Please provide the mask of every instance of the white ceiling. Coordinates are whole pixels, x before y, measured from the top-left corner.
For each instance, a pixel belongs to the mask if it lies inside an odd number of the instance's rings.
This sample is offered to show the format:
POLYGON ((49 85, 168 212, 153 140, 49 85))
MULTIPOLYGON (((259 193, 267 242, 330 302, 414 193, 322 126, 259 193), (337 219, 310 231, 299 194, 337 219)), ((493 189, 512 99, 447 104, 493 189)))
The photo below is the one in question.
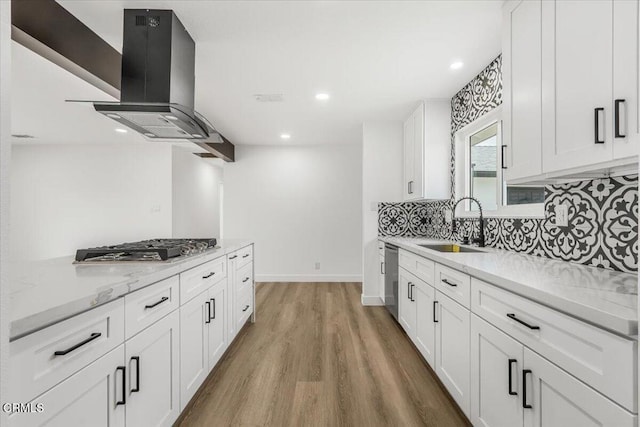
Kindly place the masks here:
MULTIPOLYGON (((130 1, 58 0, 61 4, 119 51, 122 43, 122 10, 126 8, 150 8, 173 9, 196 42, 196 108, 235 144, 282 144, 280 133, 291 133, 289 144, 347 144, 360 142, 362 121, 371 120, 402 120, 422 98, 450 97, 500 53, 501 1, 287 1, 130 1), (285 97, 283 103, 257 103, 253 94, 280 93, 285 97), (319 91, 330 93, 332 99, 323 103, 315 100, 314 95, 319 91), (466 64, 461 70, 451 71, 448 65, 460 59, 466 64)), ((12 133, 32 133, 41 140, 113 140, 115 124, 91 110, 88 105, 61 105, 65 99, 110 99, 107 95, 29 52, 20 46, 13 51, 13 76, 14 116, 12 133), (41 120, 49 120, 52 124, 44 126, 41 120)), ((137 140, 142 138, 131 133, 116 137, 137 140)))

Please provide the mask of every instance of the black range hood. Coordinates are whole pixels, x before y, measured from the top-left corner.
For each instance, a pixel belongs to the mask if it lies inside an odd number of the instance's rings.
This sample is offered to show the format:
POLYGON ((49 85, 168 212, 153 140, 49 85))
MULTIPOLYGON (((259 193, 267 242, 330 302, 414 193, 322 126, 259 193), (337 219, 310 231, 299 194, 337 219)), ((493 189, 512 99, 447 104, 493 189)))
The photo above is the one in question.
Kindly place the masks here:
POLYGON ((95 110, 109 118, 142 134, 149 139, 184 139, 199 143, 223 143, 224 139, 206 119, 194 110, 195 64, 195 43, 173 11, 169 10, 125 9, 122 56, 121 93, 120 102, 93 102, 95 110))

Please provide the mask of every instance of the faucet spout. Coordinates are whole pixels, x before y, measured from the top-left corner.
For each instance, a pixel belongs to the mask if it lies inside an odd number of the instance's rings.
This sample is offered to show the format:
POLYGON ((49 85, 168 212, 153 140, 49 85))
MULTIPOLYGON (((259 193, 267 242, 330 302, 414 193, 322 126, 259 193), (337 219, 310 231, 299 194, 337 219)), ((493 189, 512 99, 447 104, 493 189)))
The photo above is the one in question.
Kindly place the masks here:
POLYGON ((484 247, 485 245, 484 220, 482 207, 480 202, 476 198, 468 196, 464 196, 466 197, 462 197, 455 202, 452 211, 452 232, 455 233, 455 225, 456 221, 455 214, 455 210, 457 206, 461 201, 465 200, 469 200, 474 202, 478 205, 480 215, 479 220, 480 221, 479 228, 479 234, 477 239, 472 239, 472 243, 477 243, 479 247, 484 247))

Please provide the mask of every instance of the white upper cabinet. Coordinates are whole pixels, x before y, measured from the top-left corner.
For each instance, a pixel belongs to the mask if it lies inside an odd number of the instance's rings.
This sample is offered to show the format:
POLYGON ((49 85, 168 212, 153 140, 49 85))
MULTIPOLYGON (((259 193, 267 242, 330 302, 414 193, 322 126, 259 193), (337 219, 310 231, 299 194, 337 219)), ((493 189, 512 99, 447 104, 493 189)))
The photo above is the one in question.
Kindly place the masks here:
POLYGON ((404 200, 431 199, 446 199, 450 197, 450 165, 451 147, 450 124, 450 100, 439 100, 429 100, 422 102, 404 123, 404 171, 403 196, 404 200))
POLYGON ((638 106, 639 90, 638 73, 640 56, 638 32, 639 0, 546 1, 534 0, 529 1, 513 0, 504 5, 503 25, 504 138, 506 163, 505 178, 510 183, 571 178, 631 169, 637 161, 639 134, 638 106))
POLYGON ((508 181, 542 174, 542 117, 541 113, 542 93, 542 84, 540 64, 541 58, 541 0, 513 1, 505 4, 503 16, 503 113, 504 119, 503 123, 504 165, 504 177, 508 181))

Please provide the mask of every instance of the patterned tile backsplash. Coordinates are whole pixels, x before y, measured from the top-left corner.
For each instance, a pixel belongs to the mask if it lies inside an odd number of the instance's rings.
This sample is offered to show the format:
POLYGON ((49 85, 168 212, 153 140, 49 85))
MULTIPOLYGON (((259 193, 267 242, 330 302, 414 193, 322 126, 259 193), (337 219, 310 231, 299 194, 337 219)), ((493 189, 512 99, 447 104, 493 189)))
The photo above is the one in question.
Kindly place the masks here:
MULTIPOLYGON (((521 218, 485 218, 485 233, 487 246, 627 272, 637 272, 638 266, 638 175, 576 182, 545 187, 545 219, 521 218), (555 225, 555 208, 559 203, 569 206, 569 227, 559 227, 555 225)), ((452 203, 447 200, 379 204, 378 234, 382 236, 420 237, 458 240, 472 231, 477 236, 479 219, 457 219, 456 236, 452 235, 450 222, 445 221, 445 211, 451 209, 452 203)))

